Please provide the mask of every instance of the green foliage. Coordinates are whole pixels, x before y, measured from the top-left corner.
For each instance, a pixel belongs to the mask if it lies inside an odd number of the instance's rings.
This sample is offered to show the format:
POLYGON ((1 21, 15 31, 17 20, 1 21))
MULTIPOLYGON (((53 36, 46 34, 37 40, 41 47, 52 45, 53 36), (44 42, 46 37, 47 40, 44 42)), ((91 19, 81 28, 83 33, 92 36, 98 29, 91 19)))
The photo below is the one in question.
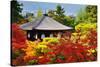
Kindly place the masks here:
POLYGON ((63 17, 65 17, 64 12, 65 14, 64 8, 61 7, 61 5, 57 5, 57 6, 55 10, 49 10, 48 12, 48 16, 52 17, 52 18, 61 23, 65 25, 66 25, 65 22, 66 24, 66 19, 63 17))
POLYGON ((18 0, 12 0, 11 3, 11 22, 13 23, 18 21, 24 17, 20 14, 22 11, 22 7, 21 9, 22 4, 18 4, 20 3, 16 1, 18 0))
POLYGON ((92 5, 94 6, 90 5, 89 5, 87 6, 83 9, 80 9, 80 10, 77 15, 76 18, 76 22, 75 20, 77 26, 78 23, 88 22, 92 23, 96 23, 97 21, 97 6, 92 5))
POLYGON ((52 17, 54 19, 62 24, 65 24, 63 25, 74 27, 75 26, 75 22, 73 21, 75 21, 75 17, 73 16, 67 16, 63 13, 65 13, 64 8, 61 7, 61 5, 57 5, 56 9, 54 10, 49 10, 48 12, 48 16, 52 17))
POLYGON ((85 7, 84 9, 80 9, 77 15, 76 20, 75 19, 76 24, 84 22, 86 22, 87 18, 87 12, 86 14, 85 7))
POLYGON ((62 60, 65 60, 65 57, 62 55, 61 55, 56 56, 62 60))
POLYGON ((64 13, 65 11, 63 10, 65 9, 60 6, 62 5, 57 5, 56 10, 55 11, 57 16, 64 17, 64 13))
POLYGON ((16 59, 19 55, 20 57, 20 52, 18 50, 14 52, 12 52, 12 59, 16 59))
POLYGON ((73 16, 66 16, 65 19, 67 20, 66 25, 69 26, 74 27, 75 25, 75 17, 73 16))
POLYGON ((32 13, 26 13, 26 17, 25 15, 26 18, 30 16, 34 17, 34 14, 32 13))
POLYGON ((43 16, 43 13, 41 9, 39 8, 37 13, 37 17, 39 17, 43 16))
POLYGON ((37 60, 31 60, 27 63, 30 65, 37 64, 37 60))
POLYGON ((93 5, 94 6, 88 5, 86 8, 87 18, 88 16, 87 21, 89 22, 93 22, 91 23, 97 22, 97 6, 93 5))
POLYGON ((63 24, 65 24, 66 20, 64 17, 65 17, 64 13, 65 11, 63 10, 65 9, 60 6, 62 5, 57 5, 55 12, 55 16, 54 19, 63 24))

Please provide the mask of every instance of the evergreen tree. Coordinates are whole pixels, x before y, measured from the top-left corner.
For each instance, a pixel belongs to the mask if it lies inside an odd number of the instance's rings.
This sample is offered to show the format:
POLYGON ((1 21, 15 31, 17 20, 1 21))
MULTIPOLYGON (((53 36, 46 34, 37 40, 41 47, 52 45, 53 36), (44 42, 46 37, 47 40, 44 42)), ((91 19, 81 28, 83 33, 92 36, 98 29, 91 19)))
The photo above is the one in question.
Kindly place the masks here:
POLYGON ((49 10, 48 12, 48 16, 52 17, 53 19, 61 23, 62 24, 66 25, 66 21, 64 13, 65 13, 64 8, 61 7, 61 5, 57 5, 56 9, 54 10, 49 10))
POLYGON ((62 5, 57 5, 55 12, 55 16, 54 19, 63 24, 66 25, 66 19, 63 17, 65 17, 64 13, 65 11, 63 10, 65 9, 60 6, 62 5))
POLYGON ((56 9, 54 10, 49 10, 48 12, 48 16, 51 17, 57 21, 65 25, 74 27, 75 24, 74 23, 75 17, 73 16, 67 16, 63 13, 65 13, 64 8, 61 7, 61 5, 57 5, 56 9))
POLYGON ((65 10, 64 12, 64 8, 61 7, 61 5, 57 5, 56 10, 55 11, 57 16, 64 17, 65 16, 64 14, 65 10))
POLYGON ((22 4, 18 4, 20 3, 16 0, 12 0, 11 3, 11 22, 13 23, 18 21, 23 18, 21 14, 22 10, 21 5, 22 7, 22 4))

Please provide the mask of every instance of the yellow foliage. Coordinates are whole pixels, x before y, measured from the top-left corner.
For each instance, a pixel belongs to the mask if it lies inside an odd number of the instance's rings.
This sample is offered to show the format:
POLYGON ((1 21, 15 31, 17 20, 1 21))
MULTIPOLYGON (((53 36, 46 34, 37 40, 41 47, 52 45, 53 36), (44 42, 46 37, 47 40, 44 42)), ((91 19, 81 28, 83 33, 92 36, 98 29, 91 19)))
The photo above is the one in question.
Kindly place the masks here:
POLYGON ((23 49, 25 52, 27 56, 35 56, 36 54, 35 48, 36 46, 34 42, 26 40, 27 46, 27 48, 23 49))
POLYGON ((88 52, 93 53, 97 52, 95 51, 97 50, 91 49, 89 50, 88 51, 88 52))
POLYGON ((44 37, 43 42, 54 43, 58 43, 60 41, 56 38, 52 37, 53 38, 45 38, 44 37))
POLYGON ((78 30, 82 31, 80 32, 91 30, 89 29, 93 29, 96 30, 97 26, 97 24, 95 23, 81 23, 76 26, 75 27, 76 32, 78 30))
POLYGON ((42 45, 40 44, 35 48, 47 48, 47 46, 46 45, 42 45))
POLYGON ((38 43, 38 45, 45 45, 49 43, 47 42, 43 42, 45 41, 38 43))

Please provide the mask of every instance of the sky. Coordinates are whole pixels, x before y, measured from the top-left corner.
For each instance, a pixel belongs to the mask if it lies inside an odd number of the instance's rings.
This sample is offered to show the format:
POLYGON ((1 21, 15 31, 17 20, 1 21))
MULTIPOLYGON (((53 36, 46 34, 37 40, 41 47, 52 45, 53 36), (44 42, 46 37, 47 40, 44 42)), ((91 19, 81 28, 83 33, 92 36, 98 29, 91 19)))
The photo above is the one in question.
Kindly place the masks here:
POLYGON ((41 2, 27 1, 20 1, 18 2, 23 4, 22 8, 23 8, 22 14, 23 13, 24 14, 28 12, 30 12, 36 14, 38 9, 42 9, 43 13, 44 13, 50 9, 53 10, 54 9, 55 10, 57 5, 59 4, 63 7, 65 11, 65 15, 72 15, 76 16, 76 15, 80 9, 84 8, 86 5, 74 4, 67 4, 57 3, 53 3, 41 2))

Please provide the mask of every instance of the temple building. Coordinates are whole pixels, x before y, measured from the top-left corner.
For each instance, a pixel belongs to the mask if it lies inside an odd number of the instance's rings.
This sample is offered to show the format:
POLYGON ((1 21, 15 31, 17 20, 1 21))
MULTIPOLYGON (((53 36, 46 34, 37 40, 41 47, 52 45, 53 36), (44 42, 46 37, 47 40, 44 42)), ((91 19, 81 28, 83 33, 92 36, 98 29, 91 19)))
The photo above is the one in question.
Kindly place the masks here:
POLYGON ((27 33, 27 39, 32 40, 34 40, 40 38, 41 39, 47 37, 56 37, 60 38, 62 33, 63 32, 68 30, 72 30, 72 27, 66 26, 58 22, 52 18, 48 16, 45 14, 43 16, 38 18, 31 22, 30 22, 20 25, 20 28, 26 31, 27 33))

